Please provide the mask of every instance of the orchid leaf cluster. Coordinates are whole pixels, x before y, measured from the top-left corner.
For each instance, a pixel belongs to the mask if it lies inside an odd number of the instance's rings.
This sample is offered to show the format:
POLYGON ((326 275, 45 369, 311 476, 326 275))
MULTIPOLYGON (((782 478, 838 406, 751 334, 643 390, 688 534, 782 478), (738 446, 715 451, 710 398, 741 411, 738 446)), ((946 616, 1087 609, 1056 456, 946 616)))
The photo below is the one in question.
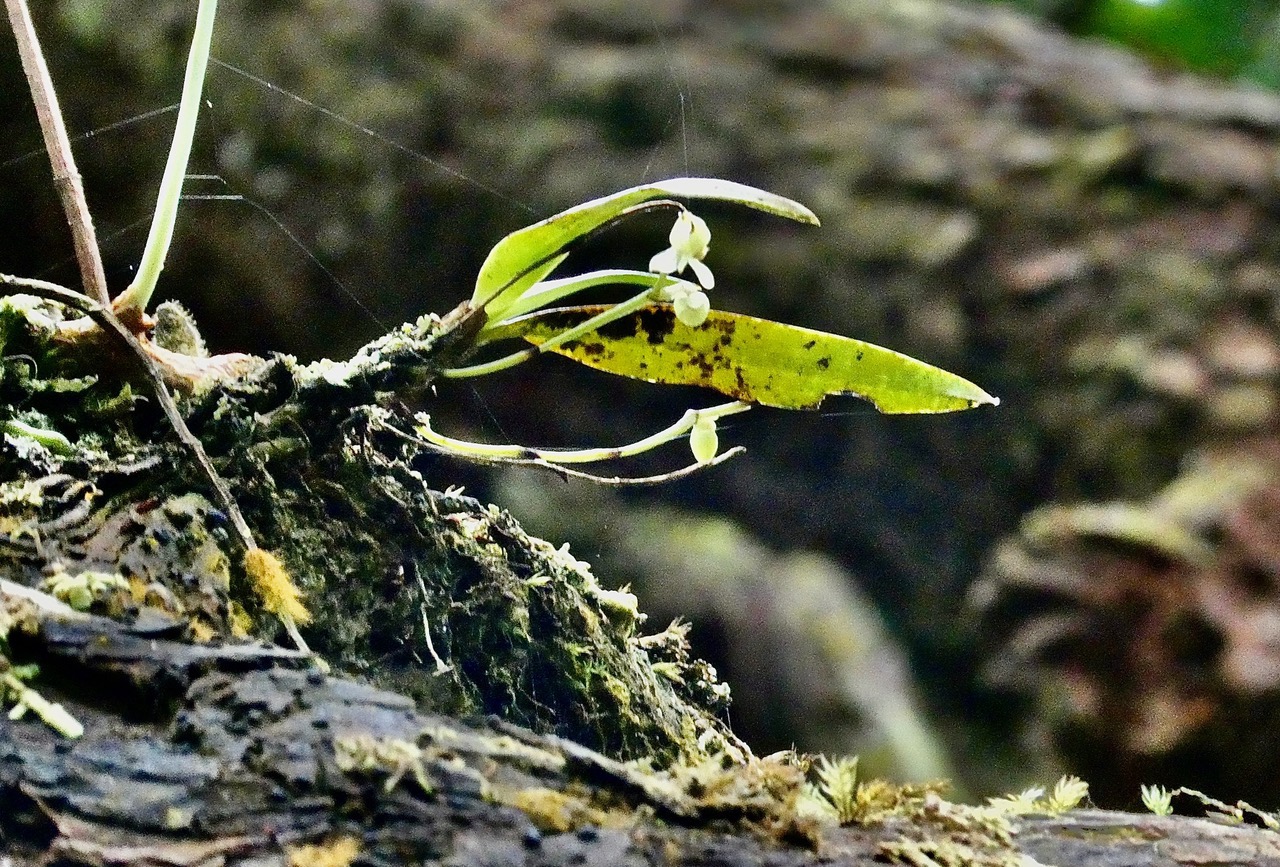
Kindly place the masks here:
MULTIPOLYGON (((524 348, 484 362, 444 367, 437 374, 454 379, 495 373, 551 351, 600 370, 659 383, 702 385, 732 398, 734 402, 693 411, 664 430, 626 446, 558 452, 470 443, 436 433, 427 415, 419 415, 416 431, 426 445, 486 460, 529 460, 554 465, 627 457, 688 435, 696 467, 715 463, 719 449, 716 419, 758 404, 791 408, 815 408, 829 395, 853 393, 888 413, 946 412, 999 402, 967 380, 887 349, 852 339, 712 309, 708 293, 717 283, 707 260, 711 247, 711 228, 686 202, 717 199, 816 226, 819 218, 803 204, 761 189, 721 179, 685 177, 640 185, 581 204, 512 233, 496 243, 480 267, 471 297, 445 319, 444 329, 467 335, 453 357, 467 359, 497 341, 522 340, 524 348), (650 257, 647 270, 609 269, 553 279, 552 275, 584 239, 628 217, 654 209, 676 210, 666 247, 650 257), (631 296, 610 306, 550 308, 573 295, 601 286, 631 287, 631 296)), ((195 127, 216 12, 216 0, 200 0, 175 135, 161 185, 151 231, 136 280, 113 303, 119 314, 142 318, 167 254, 195 127)))
POLYGON ((813 410, 829 395, 850 394, 865 398, 884 413, 937 413, 966 409, 999 401, 968 380, 883 347, 845 337, 711 308, 708 292, 717 282, 707 260, 712 234, 705 220, 692 212, 683 200, 712 199, 741 205, 816 226, 819 218, 800 203, 750 186, 713 178, 678 178, 634 187, 578 206, 506 236, 492 249, 482 266, 471 299, 454 312, 454 320, 479 317, 470 353, 503 341, 519 340, 532 345, 493 360, 440 371, 444 377, 467 377, 494 373, 551 351, 598 370, 656 383, 703 386, 735 399, 733 403, 690 411, 678 423, 634 444, 612 448, 555 451, 472 443, 447 437, 431 428, 429 415, 419 415, 417 432, 434 447, 486 460, 567 464, 629 457, 687 435, 697 466, 713 462, 719 450, 716 419, 758 405, 813 410), (647 270, 599 270, 568 278, 550 278, 581 240, 627 217, 657 207, 678 211, 665 248, 650 258, 647 270), (608 285, 632 288, 632 296, 615 304, 550 307, 576 293, 608 285), (696 283, 678 276, 690 270, 696 283))

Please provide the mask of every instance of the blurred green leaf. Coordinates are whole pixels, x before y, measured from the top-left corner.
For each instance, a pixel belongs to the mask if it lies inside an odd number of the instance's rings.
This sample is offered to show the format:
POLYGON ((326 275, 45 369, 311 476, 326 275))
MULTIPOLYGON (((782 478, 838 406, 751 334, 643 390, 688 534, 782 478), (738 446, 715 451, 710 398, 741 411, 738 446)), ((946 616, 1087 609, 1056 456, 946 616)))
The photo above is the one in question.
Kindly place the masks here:
POLYGON ((1125 45, 1156 60, 1197 71, 1229 76, 1239 73, 1256 53, 1258 32, 1264 29, 1268 11, 1274 10, 1274 4, 1266 0, 1094 0, 1086 5, 1077 30, 1084 35, 1102 36, 1125 45))

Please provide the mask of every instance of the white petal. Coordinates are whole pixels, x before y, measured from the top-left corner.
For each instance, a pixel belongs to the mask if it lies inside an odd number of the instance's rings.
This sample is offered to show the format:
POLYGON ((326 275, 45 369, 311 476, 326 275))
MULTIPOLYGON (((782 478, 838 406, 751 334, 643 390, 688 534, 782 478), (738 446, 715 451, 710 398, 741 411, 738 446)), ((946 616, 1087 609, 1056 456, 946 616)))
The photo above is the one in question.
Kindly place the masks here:
POLYGON ((690 230, 686 244, 691 254, 698 259, 704 258, 708 251, 711 235, 708 225, 703 219, 689 212, 688 216, 690 224, 690 230))
POLYGON ((663 287, 660 291, 661 295, 668 301, 673 302, 686 298, 692 292, 698 291, 685 282, 677 282, 663 287))
POLYGON ((710 289, 714 288, 715 280, 713 273, 705 263, 697 259, 689 259, 688 264, 693 270, 698 279, 699 284, 705 289, 710 289))
POLYGON ((678 263, 677 257, 677 253, 674 247, 670 247, 653 256, 650 261, 649 266, 649 270, 656 273, 670 274, 676 271, 678 263))
POLYGON ((692 214, 683 208, 678 215, 669 233, 669 241, 673 248, 680 249, 688 246, 690 239, 695 227, 691 220, 692 214))

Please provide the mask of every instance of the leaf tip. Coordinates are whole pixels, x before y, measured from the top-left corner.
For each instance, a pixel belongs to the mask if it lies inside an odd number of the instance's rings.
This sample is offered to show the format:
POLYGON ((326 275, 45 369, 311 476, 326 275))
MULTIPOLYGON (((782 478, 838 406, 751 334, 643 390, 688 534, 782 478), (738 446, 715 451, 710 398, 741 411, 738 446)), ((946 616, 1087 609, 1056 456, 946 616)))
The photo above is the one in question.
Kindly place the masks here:
POLYGON ((981 387, 970 381, 956 377, 959 381, 954 388, 949 390, 950 395, 959 400, 963 401, 963 405, 955 408, 964 410, 973 409, 984 405, 997 406, 1001 405, 1001 399, 987 392, 981 387))

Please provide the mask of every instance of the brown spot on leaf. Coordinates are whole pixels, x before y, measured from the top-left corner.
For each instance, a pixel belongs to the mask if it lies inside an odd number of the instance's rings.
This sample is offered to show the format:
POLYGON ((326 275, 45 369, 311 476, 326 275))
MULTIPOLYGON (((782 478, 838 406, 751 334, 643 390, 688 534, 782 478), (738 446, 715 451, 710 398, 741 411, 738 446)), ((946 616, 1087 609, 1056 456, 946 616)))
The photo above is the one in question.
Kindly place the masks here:
POLYGON ((824 370, 829 369, 831 362, 831 358, 829 356, 818 359, 816 363, 818 367, 824 370))
POLYGON ((674 331, 676 320, 674 309, 669 305, 656 305, 643 309, 621 321, 634 320, 635 326, 631 333, 635 334, 641 332, 645 333, 650 344, 657 345, 662 343, 674 331))

